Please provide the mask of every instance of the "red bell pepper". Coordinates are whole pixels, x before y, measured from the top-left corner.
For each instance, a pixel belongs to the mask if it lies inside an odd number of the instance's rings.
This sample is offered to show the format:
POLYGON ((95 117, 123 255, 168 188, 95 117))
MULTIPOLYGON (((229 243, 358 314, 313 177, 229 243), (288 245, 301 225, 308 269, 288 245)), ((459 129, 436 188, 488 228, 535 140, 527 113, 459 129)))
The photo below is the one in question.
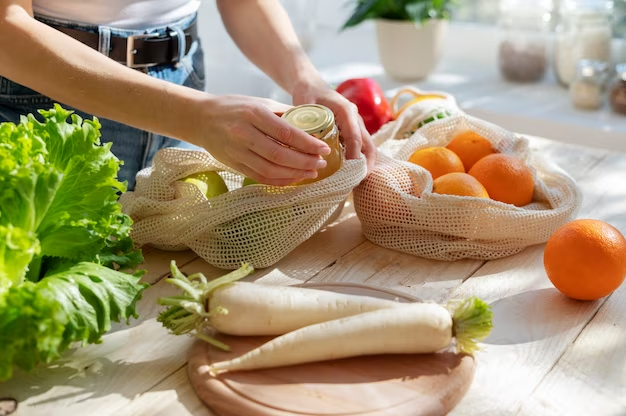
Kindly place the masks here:
POLYGON ((393 116, 390 106, 377 82, 369 78, 357 78, 344 81, 336 88, 337 91, 357 106, 359 113, 363 119, 366 128, 371 135, 379 130, 381 126, 392 120, 393 116))

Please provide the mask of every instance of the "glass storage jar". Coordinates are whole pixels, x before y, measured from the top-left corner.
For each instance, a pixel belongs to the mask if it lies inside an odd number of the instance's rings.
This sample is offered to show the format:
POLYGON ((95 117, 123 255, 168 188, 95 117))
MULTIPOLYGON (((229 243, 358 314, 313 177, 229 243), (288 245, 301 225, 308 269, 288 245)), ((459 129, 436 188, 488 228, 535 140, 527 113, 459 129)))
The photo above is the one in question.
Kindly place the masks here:
POLYGON ((609 97, 610 105, 613 111, 620 114, 626 115, 626 63, 621 63, 616 66, 616 79, 612 85, 610 90, 609 97))
POLYGON ((582 60, 578 62, 576 76, 572 81, 569 88, 571 101, 574 106, 578 108, 592 110, 602 107, 605 90, 606 77, 608 70, 608 63, 600 61, 588 60, 582 60))
POLYGON ((548 54, 548 33, 550 29, 552 6, 552 0, 500 0, 499 17, 499 25, 501 36, 498 52, 498 64, 501 75, 507 80, 517 82, 535 82, 541 80, 544 76, 547 68, 548 54))
POLYGON ((560 0, 559 22, 555 32, 554 59, 554 66, 556 77, 561 84, 567 87, 572 82, 576 75, 578 61, 586 59, 607 62, 611 62, 612 15, 613 5, 612 0, 560 0))

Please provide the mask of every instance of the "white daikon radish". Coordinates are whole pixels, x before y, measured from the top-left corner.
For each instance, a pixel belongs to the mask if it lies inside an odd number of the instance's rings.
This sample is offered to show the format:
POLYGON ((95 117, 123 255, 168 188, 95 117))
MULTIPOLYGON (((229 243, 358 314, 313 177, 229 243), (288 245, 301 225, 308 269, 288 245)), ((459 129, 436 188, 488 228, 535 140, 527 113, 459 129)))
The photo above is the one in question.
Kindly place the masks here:
POLYGON ((158 303, 169 307, 158 315, 158 321, 175 334, 193 333, 197 336, 223 349, 228 350, 226 345, 205 334, 207 326, 227 335, 260 336, 281 335, 305 326, 371 311, 398 307, 402 305, 399 301, 389 300, 366 296, 344 294, 315 289, 281 286, 273 286, 248 282, 235 282, 253 272, 252 267, 246 265, 212 281, 208 281, 205 276, 199 273, 187 277, 179 271, 174 261, 171 265, 172 278, 165 280, 183 289, 184 295, 159 298, 158 303))
POLYGON ((476 298, 470 298, 460 303, 455 302, 455 309, 451 311, 435 303, 419 303, 405 304, 397 308, 373 311, 308 326, 280 336, 237 358, 212 364, 209 369, 212 374, 216 375, 223 372, 262 369, 366 355, 383 354, 402 354, 435 353, 450 346, 454 338, 458 352, 472 354, 477 348, 477 343, 490 333, 492 326, 492 314, 488 304, 476 298))

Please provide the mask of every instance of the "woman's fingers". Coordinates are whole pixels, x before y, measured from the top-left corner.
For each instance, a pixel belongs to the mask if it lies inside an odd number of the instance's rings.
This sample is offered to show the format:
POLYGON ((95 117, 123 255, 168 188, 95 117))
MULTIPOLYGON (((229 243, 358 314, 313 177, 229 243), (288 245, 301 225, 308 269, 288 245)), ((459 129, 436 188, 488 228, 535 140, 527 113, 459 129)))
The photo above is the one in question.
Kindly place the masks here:
POLYGON ((361 147, 362 143, 361 134, 361 128, 358 119, 360 118, 359 113, 355 105, 351 103, 348 103, 339 107, 336 113, 337 121, 343 142, 346 147, 346 159, 357 159, 361 157, 361 147))
POLYGON ((316 171, 326 167, 326 161, 318 156, 302 153, 284 146, 266 137, 265 140, 259 140, 255 142, 249 147, 252 151, 274 165, 288 168, 292 168, 297 171, 316 171))
POLYGON ((243 164, 234 164, 233 168, 247 177, 248 177, 259 183, 270 185, 279 186, 286 186, 296 182, 292 179, 274 179, 266 178, 260 175, 256 172, 247 166, 243 164))
POLYGON ((285 145, 301 152, 313 155, 324 155, 329 154, 331 150, 327 144, 316 138, 293 126, 264 107, 257 107, 256 116, 252 124, 261 132, 275 140, 285 145))
POLYGON ((378 151, 370 135, 365 126, 364 122, 360 116, 359 121, 361 133, 362 142, 361 151, 365 155, 367 162, 368 174, 373 170, 378 158, 378 151))
POLYGON ((313 170, 308 171, 280 166, 273 163, 260 156, 252 151, 247 150, 243 157, 238 170, 247 176, 261 183, 272 185, 279 185, 279 186, 291 184, 307 178, 313 178, 317 177, 317 172, 313 170))
MULTIPOLYGON (((300 176, 304 175, 304 171, 315 171, 326 166, 326 161, 319 156, 305 153, 289 148, 264 134, 258 130, 253 126, 247 126, 240 133, 242 142, 250 150, 271 163, 271 166, 290 168, 300 176)), ((319 139, 314 138, 312 139, 320 141, 319 139)), ((269 176, 265 172, 264 175, 269 176)))

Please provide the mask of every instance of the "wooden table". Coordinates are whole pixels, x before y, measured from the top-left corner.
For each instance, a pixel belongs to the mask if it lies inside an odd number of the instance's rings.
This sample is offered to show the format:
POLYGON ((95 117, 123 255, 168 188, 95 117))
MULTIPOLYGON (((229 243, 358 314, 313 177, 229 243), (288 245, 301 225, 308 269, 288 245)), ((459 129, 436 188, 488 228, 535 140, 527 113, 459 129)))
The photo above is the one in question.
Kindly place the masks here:
MULTIPOLYGON (((544 245, 529 247, 517 255, 489 262, 467 259, 454 262, 433 261, 378 247, 364 238, 350 199, 340 218, 305 242, 273 267, 256 271, 250 279, 278 285, 312 282, 351 282, 379 286, 405 292, 423 299, 442 301, 455 296, 477 295, 493 306, 495 327, 477 355, 478 368, 469 392, 451 415, 626 415, 626 283, 609 297, 593 302, 580 302, 567 299, 554 288, 546 277, 542 261, 544 245)), ((16 415, 76 416, 211 415, 210 411, 196 396, 187 379, 186 354, 193 341, 191 337, 171 335, 154 319, 160 308, 155 301, 158 297, 174 293, 174 288, 164 283, 170 260, 175 259, 184 272, 203 272, 210 278, 226 273, 209 265, 192 252, 166 252, 145 248, 146 281, 152 284, 139 305, 140 318, 129 325, 118 325, 104 337, 104 343, 70 351, 60 363, 28 375, 20 374, 0 386, 0 397, 15 397, 20 403, 16 415)), ((532 147, 544 153, 572 175, 582 189, 584 200, 579 216, 607 221, 626 234, 626 154, 561 144, 540 138, 531 138, 532 147)))

